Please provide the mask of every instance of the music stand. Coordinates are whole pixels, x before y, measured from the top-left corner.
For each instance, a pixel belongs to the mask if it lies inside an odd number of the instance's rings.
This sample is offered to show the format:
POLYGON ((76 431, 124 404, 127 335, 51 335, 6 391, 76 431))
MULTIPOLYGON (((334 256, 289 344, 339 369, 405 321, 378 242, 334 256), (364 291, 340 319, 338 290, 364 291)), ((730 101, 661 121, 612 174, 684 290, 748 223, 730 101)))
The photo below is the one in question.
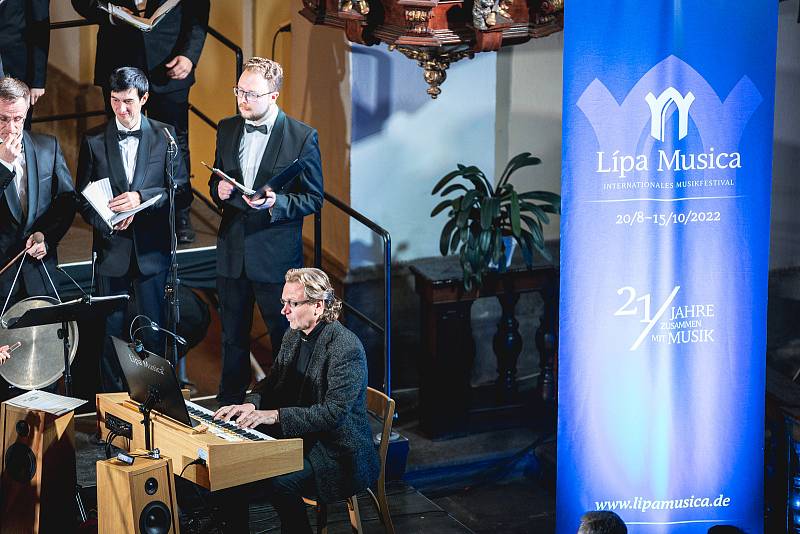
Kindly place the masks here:
POLYGON ((128 343, 118 338, 111 336, 112 341, 122 370, 128 385, 129 394, 132 399, 140 404, 140 411, 144 417, 143 421, 145 433, 145 448, 151 451, 149 418, 152 408, 172 419, 189 427, 193 426, 172 364, 166 359, 145 350, 138 352, 128 343))
POLYGON ((69 360, 70 349, 68 323, 86 315, 94 310, 107 315, 126 304, 129 299, 129 294, 97 297, 87 296, 70 301, 46 307, 31 309, 19 316, 6 321, 7 328, 12 329, 62 323, 58 335, 63 340, 64 352, 64 373, 65 395, 72 396, 72 379, 69 360))

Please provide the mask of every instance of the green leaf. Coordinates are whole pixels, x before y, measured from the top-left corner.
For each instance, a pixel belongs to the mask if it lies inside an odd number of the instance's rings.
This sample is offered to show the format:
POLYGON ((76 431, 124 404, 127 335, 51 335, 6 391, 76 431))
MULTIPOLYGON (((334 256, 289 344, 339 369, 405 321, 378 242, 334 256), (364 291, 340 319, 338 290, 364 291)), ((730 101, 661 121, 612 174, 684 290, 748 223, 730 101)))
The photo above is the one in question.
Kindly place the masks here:
POLYGON ((524 152, 512 158, 507 165, 502 175, 498 186, 506 184, 514 172, 519 169, 525 167, 540 164, 541 160, 537 157, 533 156, 528 152, 524 152))
POLYGON ((527 211, 533 214, 537 219, 541 220, 546 223, 549 223, 549 218, 539 205, 534 204, 529 202, 523 202, 520 204, 522 211, 527 211))
POLYGON ((480 220, 481 228, 485 230, 491 227, 492 219, 492 204, 490 199, 481 206, 480 213, 480 220))
POLYGON ((470 190, 464 185, 459 183, 455 183, 457 184, 452 184, 447 187, 442 191, 440 196, 444 197, 453 192, 458 190, 462 190, 466 192, 470 190))
POLYGON ((511 204, 509 209, 510 221, 511 219, 512 234, 518 238, 520 234, 520 209, 518 197, 517 193, 514 191, 512 191, 511 196, 511 204))
POLYGON ((501 232, 496 232, 494 235, 494 246, 492 256, 492 261, 499 264, 502 255, 503 247, 503 243, 502 236, 501 232))
POLYGON ((447 174, 442 178, 440 180, 434 187, 431 193, 433 196, 445 185, 450 181, 457 176, 461 174, 460 170, 455 170, 457 171, 452 171, 447 174))
POLYGON ((561 196, 555 193, 550 192, 546 191, 528 191, 520 194, 520 199, 527 200, 537 200, 545 202, 560 207, 561 200, 561 196))
POLYGON ((439 203, 432 211, 430 217, 434 217, 440 213, 442 211, 448 207, 452 206, 453 202, 452 200, 448 199, 439 203))
POLYGON ((531 268, 533 264, 533 251, 534 249, 533 238, 530 232, 523 230, 521 234, 521 239, 517 240, 525 262, 528 267, 531 268))
POLYGON ((456 222, 457 227, 463 229, 467 229, 467 225, 469 218, 470 213, 470 209, 463 209, 457 213, 456 222))
POLYGON ((453 231, 450 240, 450 252, 452 253, 456 251, 459 243, 460 241, 460 237, 461 233, 457 231, 453 231))
POLYGON ((468 211, 472 209, 475 202, 475 198, 478 196, 478 192, 474 190, 469 190, 463 197, 460 207, 460 211, 468 211))
POLYGON ((451 237, 455 229, 455 219, 448 220, 443 229, 440 239, 440 251, 443 256, 446 256, 448 252, 448 245, 450 241, 451 237))
POLYGON ((486 257, 491 251, 491 244, 493 235, 492 231, 488 229, 485 229, 481 232, 478 244, 478 248, 480 251, 482 256, 486 257))

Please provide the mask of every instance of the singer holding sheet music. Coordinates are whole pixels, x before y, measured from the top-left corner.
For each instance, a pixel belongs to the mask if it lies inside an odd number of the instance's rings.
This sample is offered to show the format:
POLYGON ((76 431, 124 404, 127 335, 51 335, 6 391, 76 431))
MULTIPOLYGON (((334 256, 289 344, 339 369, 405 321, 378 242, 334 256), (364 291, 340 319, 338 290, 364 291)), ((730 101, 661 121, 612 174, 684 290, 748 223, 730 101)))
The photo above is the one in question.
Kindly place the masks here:
POLYGON ((288 324, 281 314, 280 298, 286 270, 303 266, 302 224, 304 216, 320 211, 323 199, 323 180, 317 130, 286 115, 276 104, 283 77, 282 66, 271 60, 254 57, 248 61, 234 91, 241 114, 220 121, 217 133, 215 167, 252 189, 259 189, 298 158, 304 165, 302 172, 278 191, 272 191, 256 202, 235 191, 232 185, 212 174, 209 184, 211 196, 223 212, 217 243, 217 287, 220 301, 223 336, 223 367, 218 397, 221 404, 241 404, 251 380, 249 356, 254 300, 270 332, 273 354, 277 353, 288 324))
MULTIPOLYGON (((149 117, 171 125, 175 128, 177 141, 181 149, 187 171, 190 171, 189 147, 189 89, 195 82, 195 70, 203 49, 209 20, 210 0, 182 0, 162 18, 150 32, 144 32, 111 16, 98 5, 111 3, 138 15, 150 18, 167 0, 72 0, 72 6, 81 16, 98 25, 94 78, 94 83, 102 87, 108 103, 108 77, 115 68, 129 66, 140 68, 150 80, 150 97, 146 110, 149 117)), ((177 215, 179 243, 194 242, 195 234, 190 222, 190 206, 186 205, 177 215)), ((106 105, 110 117, 111 109, 106 105)))
POLYGON ((13 289, 9 305, 27 296, 56 296, 47 275, 55 272, 58 262, 56 247, 71 225, 75 214, 75 201, 72 177, 66 165, 59 143, 54 136, 23 131, 23 125, 29 108, 30 90, 25 83, 14 78, 0 78, 0 200, 0 267, 5 266, 23 250, 27 253, 21 257, 22 269, 15 285, 13 282, 18 270, 17 262, 0 276, 0 294, 3 303, 13 289), (33 235, 36 231, 42 234, 41 242, 35 242, 33 235))
MULTIPOLYGON (((114 120, 86 132, 81 145, 77 176, 77 187, 80 192, 91 182, 109 177, 114 196, 108 205, 114 213, 129 210, 159 195, 160 199, 151 206, 121 221, 110 232, 107 224, 83 197, 79 198, 81 216, 94 227, 93 250, 97 255, 95 266, 100 296, 130 293, 136 302, 137 312, 162 325, 166 316, 164 294, 170 254, 168 189, 169 181, 167 173, 169 141, 167 132, 174 137, 173 128, 144 116, 140 113, 149 96, 149 83, 143 72, 137 68, 123 67, 112 72, 109 82, 111 106, 115 115, 114 120)), ((123 377, 109 336, 126 337, 128 331, 125 310, 110 315, 106 320, 106 336, 101 362, 101 380, 104 392, 124 391, 123 377)), ((182 158, 178 156, 174 160, 174 178, 178 186, 176 204, 185 206, 190 195, 187 172, 182 158)), ((145 348, 163 356, 163 336, 149 329, 143 333, 145 348)))

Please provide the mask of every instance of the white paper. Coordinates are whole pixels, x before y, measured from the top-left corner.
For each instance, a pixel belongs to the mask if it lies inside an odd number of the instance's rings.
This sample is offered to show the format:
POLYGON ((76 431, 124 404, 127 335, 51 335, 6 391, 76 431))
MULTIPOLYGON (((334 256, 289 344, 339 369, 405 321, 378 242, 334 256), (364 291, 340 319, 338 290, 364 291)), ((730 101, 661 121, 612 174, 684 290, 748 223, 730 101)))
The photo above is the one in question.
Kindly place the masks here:
POLYGON ((161 198, 161 194, 159 194, 131 210, 120 212, 115 212, 108 207, 108 203, 113 197, 113 192, 108 178, 104 178, 95 182, 91 182, 83 189, 82 194, 111 229, 117 224, 126 218, 139 212, 151 206, 161 198))
POLYGON ((244 194, 248 196, 255 195, 256 191, 240 183, 220 169, 210 166, 204 162, 200 162, 215 174, 232 185, 244 194))
POLYGON ((150 18, 140 17, 129 13, 119 6, 109 3, 106 5, 102 4, 98 4, 99 8, 109 13, 113 16, 145 32, 151 31, 169 11, 175 7, 181 0, 168 0, 156 10, 150 18))
POLYGON ((36 390, 32 390, 6 401, 7 404, 22 408, 43 411, 58 416, 65 414, 74 410, 87 402, 86 400, 58 395, 44 391, 36 390))

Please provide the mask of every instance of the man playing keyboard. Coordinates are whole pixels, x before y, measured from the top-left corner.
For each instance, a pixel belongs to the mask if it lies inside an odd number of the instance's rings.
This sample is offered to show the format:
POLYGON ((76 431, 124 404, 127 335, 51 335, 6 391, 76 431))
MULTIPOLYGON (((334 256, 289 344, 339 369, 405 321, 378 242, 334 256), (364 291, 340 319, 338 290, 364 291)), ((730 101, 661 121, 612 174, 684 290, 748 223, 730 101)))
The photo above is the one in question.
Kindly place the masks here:
MULTIPOLYGON (((221 407, 214 415, 215 419, 228 422, 234 419, 241 429, 267 425, 266 432, 284 438, 302 437, 304 441, 304 461, 303 470, 265 480, 267 494, 279 516, 283 533, 312 533, 302 496, 315 496, 322 503, 336 502, 362 491, 378 478, 379 459, 372 441, 366 410, 367 367, 364 349, 357 337, 337 320, 342 304, 334 295, 328 276, 317 268, 290 269, 286 274, 281 301, 290 329, 284 336, 279 352, 268 376, 254 387, 253 392, 260 396, 259 406, 249 403, 221 407)), ((247 501, 241 498, 232 498, 231 502, 243 508, 231 520, 231 531, 247 529, 247 501)))

